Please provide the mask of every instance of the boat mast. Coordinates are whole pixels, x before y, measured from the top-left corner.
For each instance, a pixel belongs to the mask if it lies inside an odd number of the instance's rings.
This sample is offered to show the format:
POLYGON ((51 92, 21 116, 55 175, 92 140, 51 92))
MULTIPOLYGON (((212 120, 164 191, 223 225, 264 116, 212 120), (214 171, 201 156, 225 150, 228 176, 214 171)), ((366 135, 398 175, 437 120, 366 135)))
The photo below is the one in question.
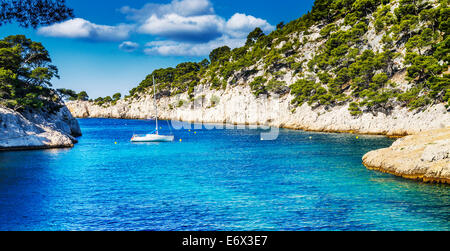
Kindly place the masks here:
POLYGON ((153 79, 154 95, 154 104, 155 110, 156 126, 156 134, 159 135, 158 118, 158 112, 156 96, 156 90, 155 79, 153 75, 153 79))

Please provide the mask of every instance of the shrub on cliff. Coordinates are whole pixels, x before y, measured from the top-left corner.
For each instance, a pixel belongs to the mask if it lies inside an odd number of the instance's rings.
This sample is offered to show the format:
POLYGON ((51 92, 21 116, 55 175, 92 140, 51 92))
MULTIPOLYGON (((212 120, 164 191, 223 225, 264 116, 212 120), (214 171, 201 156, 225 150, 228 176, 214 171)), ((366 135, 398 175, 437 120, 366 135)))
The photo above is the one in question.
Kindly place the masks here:
POLYGON ((306 102, 314 107, 342 105, 350 102, 349 111, 355 116, 365 112, 388 112, 393 105, 400 105, 415 109, 442 102, 449 102, 450 84, 448 73, 450 54, 450 41, 448 34, 450 27, 450 9, 447 0, 316 0, 311 12, 294 21, 278 26, 276 30, 266 36, 261 29, 256 29, 249 34, 245 46, 231 50, 227 45, 216 49, 209 54, 210 62, 181 64, 174 68, 160 69, 153 72, 137 87, 130 91, 131 97, 146 92, 151 93, 151 75, 158 77, 158 94, 171 95, 187 92, 191 96, 196 85, 205 84, 216 90, 240 83, 247 83, 254 95, 286 94, 290 92, 294 97, 292 102, 298 106, 306 102), (408 88, 398 88, 392 80, 406 73, 408 88), (281 80, 286 76, 295 82, 288 88, 281 80), (263 73, 263 76, 255 77, 258 73, 263 73), (301 54, 309 54, 306 58, 301 54))

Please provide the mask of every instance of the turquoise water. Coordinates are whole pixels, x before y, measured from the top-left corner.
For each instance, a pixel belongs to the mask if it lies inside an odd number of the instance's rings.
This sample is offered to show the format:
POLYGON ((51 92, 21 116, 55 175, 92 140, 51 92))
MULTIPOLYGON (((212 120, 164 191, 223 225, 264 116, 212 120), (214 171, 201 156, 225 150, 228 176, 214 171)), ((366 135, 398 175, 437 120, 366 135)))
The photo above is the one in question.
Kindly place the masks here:
MULTIPOLYGON (((84 135, 73 149, 0 153, 0 230, 450 230, 450 190, 448 186, 423 184, 368 170, 361 163, 361 158, 367 151, 390 145, 393 141, 384 137, 360 136, 359 141, 354 135, 309 133, 300 131, 282 130, 277 141, 260 141, 260 130, 210 130, 174 131, 177 141, 181 138, 182 142, 151 144, 130 144, 129 140, 133 132, 142 133, 153 122, 145 121, 94 119, 79 120, 84 135)), ((163 121, 164 131, 168 132, 167 123, 163 121)))

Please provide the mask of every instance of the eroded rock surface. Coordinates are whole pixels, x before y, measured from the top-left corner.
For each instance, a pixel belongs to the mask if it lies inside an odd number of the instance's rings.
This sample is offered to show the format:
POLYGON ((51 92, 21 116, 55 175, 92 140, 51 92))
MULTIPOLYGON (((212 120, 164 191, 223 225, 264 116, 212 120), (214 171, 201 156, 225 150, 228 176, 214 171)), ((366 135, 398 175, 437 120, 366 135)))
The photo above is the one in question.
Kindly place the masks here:
MULTIPOLYGON (((293 96, 285 95, 279 98, 270 97, 266 99, 256 98, 251 92, 248 86, 244 85, 229 86, 226 90, 211 90, 206 86, 196 94, 195 102, 186 102, 190 99, 186 94, 170 97, 163 97, 158 100, 158 112, 161 119, 211 123, 254 124, 277 126, 292 129, 300 129, 312 131, 333 132, 351 132, 365 134, 373 134, 393 136, 404 136, 418 133, 429 130, 443 128, 450 126, 450 116, 444 104, 440 104, 429 107, 423 111, 411 111, 407 108, 397 107, 389 113, 365 113, 360 116, 352 116, 348 110, 348 105, 333 107, 319 107, 315 109, 306 103, 299 107, 295 107, 291 103, 293 96), (182 106, 178 105, 182 102, 182 106)), ((102 106, 97 105, 93 102, 83 101, 68 102, 67 106, 75 117, 82 118, 146 119, 154 115, 154 101, 152 96, 144 95, 136 99, 118 101, 116 105, 102 106)))
POLYGON ((428 182, 445 183, 450 184, 450 127, 442 129, 434 130, 424 132, 397 140, 391 147, 370 152, 363 157, 363 163, 367 168, 377 170, 406 178, 428 182))
POLYGON ((5 107, 0 107, 0 150, 15 150, 38 149, 71 147, 78 141, 74 138, 81 135, 81 131, 77 121, 66 107, 61 108, 57 113, 50 113, 41 111, 37 111, 20 113, 5 107))

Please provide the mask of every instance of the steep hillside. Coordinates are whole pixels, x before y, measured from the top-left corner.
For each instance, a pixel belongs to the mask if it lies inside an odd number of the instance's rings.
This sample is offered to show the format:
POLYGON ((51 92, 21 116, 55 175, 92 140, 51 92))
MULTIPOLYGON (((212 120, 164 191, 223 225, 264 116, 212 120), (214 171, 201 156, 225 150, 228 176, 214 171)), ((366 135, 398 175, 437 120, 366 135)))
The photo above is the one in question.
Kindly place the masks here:
POLYGON ((450 74, 449 70, 450 40, 448 36, 450 25, 448 0, 317 0, 311 12, 285 25, 278 25, 277 30, 266 36, 259 28, 249 34, 246 46, 232 50, 225 46, 211 52, 209 59, 199 63, 189 62, 180 64, 175 68, 155 70, 122 100, 100 98, 88 104, 78 105, 79 110, 69 107, 76 116, 87 113, 91 116, 145 118, 151 115, 151 105, 146 103, 152 94, 152 76, 156 77, 158 84, 157 97, 166 118, 190 118, 195 121, 250 123, 233 117, 233 113, 243 113, 247 118, 252 116, 249 106, 262 102, 264 97, 274 100, 279 96, 277 103, 282 114, 275 118, 264 117, 253 121, 262 124, 273 123, 289 127, 336 131, 357 131, 377 133, 386 133, 393 130, 398 134, 402 134, 445 126, 449 123, 448 111, 450 94, 450 74), (245 104, 237 107, 229 101, 241 97, 245 104), (199 99, 201 111, 197 117, 191 110, 198 108, 199 99))
MULTIPOLYGON (((305 102, 315 106, 332 106, 351 103, 351 110, 355 116, 364 111, 377 111, 387 113, 398 103, 414 109, 433 104, 444 102, 448 104, 450 96, 450 76, 448 70, 450 50, 450 41, 448 37, 450 26, 450 9, 446 0, 415 1, 411 0, 362 0, 354 1, 348 0, 332 1, 320 0, 315 3, 312 12, 294 21, 266 36, 258 28, 249 35, 246 46, 232 50, 227 47, 218 48, 210 54, 210 64, 206 61, 198 63, 183 63, 174 68, 156 70, 152 74, 158 79, 160 96, 169 96, 187 92, 194 98, 193 91, 196 86, 203 84, 215 89, 242 84, 248 84, 255 95, 276 93, 282 95, 291 92, 295 97, 293 103, 300 105, 305 102)), ((130 92, 132 99, 146 93, 151 93, 151 75, 138 86, 130 92)))

